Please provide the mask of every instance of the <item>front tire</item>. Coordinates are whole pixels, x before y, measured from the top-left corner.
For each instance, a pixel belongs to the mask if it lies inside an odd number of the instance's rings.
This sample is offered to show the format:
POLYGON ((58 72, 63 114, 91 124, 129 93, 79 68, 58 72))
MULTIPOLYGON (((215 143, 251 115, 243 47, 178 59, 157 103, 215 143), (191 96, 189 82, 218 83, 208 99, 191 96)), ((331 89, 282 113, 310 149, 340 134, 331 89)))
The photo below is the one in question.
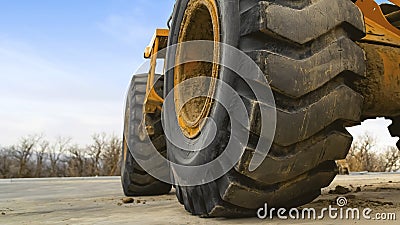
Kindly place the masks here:
MULTIPOLYGON (((352 88, 353 81, 365 76, 365 58, 363 50, 353 42, 363 37, 365 29, 362 12, 349 0, 336 0, 302 1, 280 0, 261 1, 255 0, 229 1, 215 0, 219 13, 221 32, 221 42, 237 47, 251 57, 262 70, 274 93, 277 111, 277 128, 272 148, 260 167, 250 173, 248 167, 259 138, 260 130, 258 126, 259 112, 259 103, 245 86, 241 79, 221 73, 219 78, 231 84, 240 84, 235 86, 246 106, 251 118, 250 137, 245 152, 236 166, 222 177, 212 182, 196 186, 176 186, 178 199, 191 214, 209 217, 221 216, 225 217, 254 216, 257 209, 267 203, 269 207, 296 207, 311 201, 320 195, 320 189, 329 185, 337 173, 336 160, 345 158, 352 142, 352 137, 344 127, 359 124, 363 102, 363 97, 352 88)), ((229 136, 229 117, 218 105, 214 104, 209 115, 218 125, 216 140, 199 154, 186 154, 186 159, 181 159, 186 150, 180 149, 168 142, 168 154, 172 161, 184 165, 202 165, 214 159, 223 151, 229 136)), ((179 33, 188 4, 203 0, 178 0, 175 7, 169 40, 170 46, 178 43, 179 33)), ((166 82, 167 93, 174 88, 174 70, 167 71, 166 82)), ((167 123, 166 131, 180 129, 179 124, 167 123)), ((169 53, 168 62, 171 68, 174 64, 173 53, 169 53)), ((193 142, 210 134, 200 132, 199 136, 192 139, 193 142)), ((168 117, 175 116, 174 112, 168 112, 168 117)))

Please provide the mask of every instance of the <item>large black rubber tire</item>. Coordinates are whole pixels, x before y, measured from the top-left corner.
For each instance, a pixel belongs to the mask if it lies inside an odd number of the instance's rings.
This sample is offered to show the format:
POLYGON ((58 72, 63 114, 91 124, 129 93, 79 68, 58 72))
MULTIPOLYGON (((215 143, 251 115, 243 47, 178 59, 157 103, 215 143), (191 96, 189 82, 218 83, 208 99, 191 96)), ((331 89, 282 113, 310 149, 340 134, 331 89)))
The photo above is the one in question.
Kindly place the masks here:
MULTIPOLYGON (((236 167, 214 182, 198 186, 176 186, 178 200, 184 205, 186 210, 193 214, 208 217, 225 217, 254 216, 257 209, 267 203, 269 207, 292 207, 302 205, 311 201, 320 195, 320 189, 330 184, 337 173, 336 160, 345 158, 352 142, 352 137, 344 127, 359 124, 363 102, 363 97, 352 88, 353 81, 365 76, 366 71, 364 51, 353 42, 365 36, 363 14, 350 0, 269 0, 264 1, 254 0, 228 1, 216 0, 219 12, 222 42, 236 47, 248 54, 262 69, 274 92, 277 109, 277 124, 276 135, 270 153, 259 168, 252 172, 247 169, 259 137, 259 109, 257 101, 241 80, 226 71, 220 73, 220 78, 228 83, 236 83, 235 89, 241 94, 251 118, 251 134, 247 149, 236 167)), ((215 158, 223 149, 229 136, 229 118, 216 103, 210 114, 218 128, 216 140, 201 154, 193 156, 187 153, 190 160, 181 160, 175 156, 177 149, 172 143, 167 142, 168 154, 172 161, 186 165, 196 165, 203 164, 215 158)), ((183 15, 189 0, 178 0, 175 6, 169 41, 169 45, 176 44, 183 15)), ((173 88, 173 70, 167 72, 165 87, 167 92, 173 88)), ((169 53, 167 62, 171 66, 174 62, 174 53, 169 53)), ((168 126, 166 132, 171 129, 179 129, 178 124, 168 126)), ((175 116, 173 112, 168 112, 169 116, 175 116)), ((201 133, 198 138, 207 134, 201 133)))
MULTIPOLYGON (((124 132, 123 141, 121 165, 121 180, 124 193, 127 196, 136 196, 159 195, 170 193, 171 185, 157 180, 140 167, 131 154, 129 147, 133 147, 132 151, 139 152, 152 144, 156 147, 158 151, 165 155, 166 155, 166 146, 165 139, 161 124, 161 115, 159 111, 154 114, 146 115, 146 125, 150 125, 154 127, 154 134, 150 138, 152 143, 140 140, 139 135, 139 126, 142 120, 142 114, 144 101, 146 93, 147 74, 140 74, 138 75, 134 75, 129 90, 125 112, 124 132), (128 143, 135 143, 133 144, 128 146, 128 143), (128 129, 129 126, 134 129, 128 129)), ((154 86, 155 90, 160 94, 162 94, 164 81, 161 77, 154 86)), ((142 156, 140 157, 144 158, 147 156, 142 156)))
MULTIPOLYGON (((397 117, 391 118, 392 119, 392 123, 389 127, 389 130, 393 137, 394 136, 400 137, 400 116, 397 117)), ((397 146, 400 151, 400 139, 397 143, 397 146)))

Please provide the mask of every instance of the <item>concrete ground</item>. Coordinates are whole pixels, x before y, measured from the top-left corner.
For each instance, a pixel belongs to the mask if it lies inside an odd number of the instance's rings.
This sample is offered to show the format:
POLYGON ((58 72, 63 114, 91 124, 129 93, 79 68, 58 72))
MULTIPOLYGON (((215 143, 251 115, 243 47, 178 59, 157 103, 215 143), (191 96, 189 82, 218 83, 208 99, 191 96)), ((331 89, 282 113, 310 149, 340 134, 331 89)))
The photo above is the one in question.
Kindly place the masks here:
POLYGON ((372 208, 371 219, 351 220, 331 219, 327 216, 321 220, 302 219, 298 220, 282 220, 277 218, 261 220, 257 218, 233 219, 222 219, 218 218, 204 219, 188 214, 176 199, 174 191, 167 195, 152 197, 135 197, 133 203, 124 203, 120 200, 124 197, 121 189, 119 177, 35 179, 11 179, 0 180, 0 224, 257 224, 351 224, 399 224, 398 217, 397 221, 389 220, 375 220, 377 213, 389 213, 387 214, 378 214, 389 216, 395 214, 400 217, 400 174, 354 174, 349 176, 338 176, 331 185, 323 190, 323 195, 305 207, 314 207, 317 211, 330 205, 336 206, 336 199, 340 196, 346 197, 348 207, 364 209, 365 208, 372 208), (337 188, 338 184, 349 189, 337 188), (336 191, 332 192, 336 187, 336 191))

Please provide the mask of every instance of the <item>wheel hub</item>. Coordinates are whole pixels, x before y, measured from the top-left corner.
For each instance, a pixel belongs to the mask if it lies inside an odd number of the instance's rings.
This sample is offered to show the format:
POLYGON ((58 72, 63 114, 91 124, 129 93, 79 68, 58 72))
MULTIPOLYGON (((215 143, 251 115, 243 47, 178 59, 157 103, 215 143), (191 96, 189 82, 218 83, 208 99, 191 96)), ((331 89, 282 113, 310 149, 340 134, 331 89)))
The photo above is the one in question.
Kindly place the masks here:
MULTIPOLYGON (((218 78, 219 69, 218 63, 219 57, 219 53, 220 29, 217 8, 214 0, 191 0, 189 3, 184 15, 178 38, 178 44, 176 58, 176 66, 174 76, 174 86, 175 86, 189 79, 200 77, 218 78), (195 55, 197 53, 191 49, 185 49, 185 45, 178 45, 181 43, 199 40, 214 41, 213 49, 202 49, 202 51, 209 50, 213 57, 213 63, 209 62, 189 62, 181 64, 183 57, 191 54, 195 55)), ((174 98, 177 117, 179 125, 184 135, 189 138, 195 138, 200 132, 204 124, 205 119, 209 114, 213 104, 212 96, 214 95, 216 86, 213 79, 204 79, 204 82, 198 79, 191 83, 191 87, 176 88, 174 91, 175 98, 174 98), (195 93, 207 93, 207 96, 200 96, 195 93), (190 101, 183 102, 183 96, 190 101)))

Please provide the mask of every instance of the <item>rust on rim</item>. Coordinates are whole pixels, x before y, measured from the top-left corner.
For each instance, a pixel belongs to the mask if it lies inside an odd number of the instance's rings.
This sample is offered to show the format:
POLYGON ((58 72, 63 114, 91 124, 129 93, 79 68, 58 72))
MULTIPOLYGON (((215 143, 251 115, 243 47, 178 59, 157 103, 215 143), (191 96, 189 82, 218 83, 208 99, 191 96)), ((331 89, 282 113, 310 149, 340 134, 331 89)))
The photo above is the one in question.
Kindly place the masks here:
MULTIPOLYGON (((193 78, 202 77, 218 78, 219 68, 218 64, 220 55, 219 45, 220 39, 220 26, 217 6, 215 0, 190 0, 184 15, 178 38, 178 42, 176 58, 176 66, 174 74, 174 86, 175 86, 186 80, 193 78), (209 49, 201 49, 203 55, 205 50, 210 52, 209 54, 213 56, 213 63, 209 62, 191 62, 180 64, 184 57, 195 57, 199 53, 199 49, 185 49, 185 45, 178 45, 181 43, 198 40, 214 41, 214 45, 209 49)), ((198 136, 204 124, 206 118, 209 114, 213 104, 213 96, 215 92, 216 85, 213 80, 210 82, 197 82, 191 87, 177 88, 174 91, 174 98, 177 117, 179 125, 184 135, 189 138, 194 138, 198 136), (186 98, 193 96, 193 98, 183 103, 182 96, 186 98), (203 96, 197 93, 207 93, 207 96, 203 96)))

